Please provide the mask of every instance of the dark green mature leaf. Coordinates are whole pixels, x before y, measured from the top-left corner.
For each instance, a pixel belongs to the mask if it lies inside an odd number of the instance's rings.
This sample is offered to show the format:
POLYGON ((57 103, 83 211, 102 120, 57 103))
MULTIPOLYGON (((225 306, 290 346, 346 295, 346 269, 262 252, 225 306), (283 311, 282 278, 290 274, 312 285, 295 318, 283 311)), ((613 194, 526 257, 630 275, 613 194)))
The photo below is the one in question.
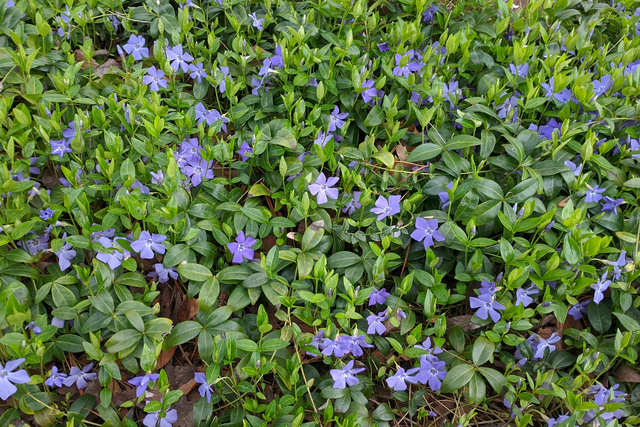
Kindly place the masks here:
POLYGON ((487 362, 493 354, 495 349, 495 344, 487 338, 481 336, 477 338, 474 344, 472 352, 472 357, 473 363, 477 365, 481 365, 487 362))
POLYGON ((173 328, 171 332, 164 340, 164 348, 168 349, 177 345, 183 344, 189 341, 198 335, 203 329, 202 325, 200 323, 193 321, 186 321, 180 323, 173 328))
POLYGON ((441 391, 447 393, 452 392, 457 390, 466 385, 471 379, 474 375, 474 369, 472 365, 467 364, 463 363, 452 368, 447 374, 442 383, 441 391))
POLYGON ((183 280, 204 281, 212 277, 211 271, 207 268, 201 265, 197 264, 188 264, 180 264, 177 269, 179 273, 183 280))
POLYGON ((436 144, 432 143, 425 143, 415 148, 410 154, 407 160, 411 162, 419 162, 429 160, 437 156, 442 153, 443 149, 442 147, 436 144))
POLYGON ((610 327, 612 323, 611 311, 606 305, 602 303, 598 304, 591 302, 587 308, 587 312, 588 318, 590 323, 596 331, 602 334, 606 332, 610 327))

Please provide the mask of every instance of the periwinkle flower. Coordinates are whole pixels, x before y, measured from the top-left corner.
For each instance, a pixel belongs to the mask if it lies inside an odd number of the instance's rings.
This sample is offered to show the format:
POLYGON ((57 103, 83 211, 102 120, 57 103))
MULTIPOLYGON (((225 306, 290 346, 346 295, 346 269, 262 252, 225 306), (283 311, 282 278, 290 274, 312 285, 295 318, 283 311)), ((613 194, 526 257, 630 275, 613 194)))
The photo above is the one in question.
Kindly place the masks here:
POLYGON ((193 160, 183 167, 183 171, 190 179, 190 181, 193 186, 197 186, 201 184, 205 179, 214 179, 213 161, 208 161, 201 159, 197 161, 193 160))
POLYGON ((52 219, 55 213, 54 211, 49 208, 47 208, 45 209, 40 211, 40 215, 39 216, 43 221, 47 221, 50 219, 52 219))
POLYGON ((154 266, 154 270, 148 274, 148 277, 157 277, 159 283, 164 283, 168 282, 170 278, 177 280, 179 276, 176 270, 176 267, 171 267, 165 268, 162 263, 156 263, 154 266))
POLYGON ((522 305, 527 308, 533 301, 530 295, 534 295, 539 293, 539 289, 534 283, 530 287, 525 289, 521 288, 516 291, 517 299, 515 305, 522 305))
POLYGON ((159 170, 154 173, 155 172, 150 172, 151 178, 151 183, 155 185, 162 185, 164 181, 164 174, 162 170, 159 170))
POLYGON ((363 80, 361 87, 366 90, 361 92, 361 95, 365 103, 368 103, 377 96, 377 91, 375 87, 375 81, 370 79, 368 80, 363 80))
POLYGON ((170 65, 173 71, 178 72, 180 68, 186 74, 189 70, 189 63, 194 60, 194 57, 187 52, 184 52, 182 45, 178 45, 167 49, 166 54, 167 59, 170 61, 170 65))
POLYGON ((380 42, 382 43, 378 43, 377 46, 380 52, 385 52, 389 51, 389 47, 388 42, 380 42))
POLYGON ((537 338, 537 344, 535 348, 535 352, 533 356, 532 360, 536 360, 544 358, 545 350, 548 349, 550 353, 556 350, 556 346, 554 344, 561 341, 561 337, 554 332, 548 339, 544 339, 538 335, 537 338))
POLYGON ((435 4, 431 4, 426 10, 423 14, 423 22, 427 23, 432 21, 435 14, 436 14, 437 10, 437 6, 435 4))
POLYGON ((317 195, 317 203, 320 205, 326 203, 330 199, 338 199, 339 194, 339 190, 336 188, 331 188, 338 183, 339 179, 338 177, 331 177, 327 178, 324 173, 320 173, 316 180, 314 184, 309 185, 309 190, 312 195, 317 195))
POLYGON ((132 378, 127 382, 130 384, 136 386, 136 396, 138 397, 142 396, 145 392, 147 388, 149 383, 159 380, 159 374, 145 374, 147 375, 132 378))
POLYGON ((165 74, 161 69, 156 69, 154 65, 147 70, 147 74, 143 78, 143 83, 146 85, 150 85, 150 90, 158 92, 160 87, 167 89, 167 82, 164 78, 165 74))
POLYGON ((331 132, 338 130, 336 129, 341 129, 344 125, 344 121, 349 115, 349 113, 341 113, 337 105, 334 109, 330 114, 329 119, 330 119, 328 129, 331 132))
POLYGON ((341 340, 342 339, 338 336, 333 340, 326 337, 322 343, 323 349, 321 353, 327 356, 332 356, 340 358, 347 354, 351 350, 347 344, 345 347, 345 342, 341 340))
POLYGON ((139 60, 149 57, 149 49, 145 45, 146 42, 143 36, 131 35, 127 43, 122 47, 127 53, 132 55, 135 60, 139 60))
POLYGON ((382 335, 386 332, 386 328, 384 322, 388 319, 387 310, 378 313, 378 315, 372 314, 367 317, 368 327, 367 334, 374 334, 382 335))
POLYGON ((595 283, 590 286, 594 289, 594 301, 597 305, 602 301, 604 297, 603 293, 608 289, 612 282, 613 281, 607 279, 608 272, 605 272, 599 280, 595 283))
POLYGON ((248 15, 252 20, 252 25, 260 31, 263 31, 263 27, 265 20, 264 18, 257 18, 256 13, 257 12, 254 12, 248 15))
POLYGON ((340 389, 344 389, 348 386, 352 386, 359 383, 359 381, 355 375, 364 371, 364 368, 354 368, 354 361, 352 360, 341 369, 334 369, 330 371, 330 373, 334 381, 333 388, 340 389))
POLYGON ((554 77, 552 77, 548 83, 541 83, 541 85, 546 91, 545 96, 549 99, 555 99, 561 103, 564 104, 570 101, 572 97, 572 93, 571 93, 570 89, 566 88, 559 92, 555 92, 554 85, 554 77))
POLYGON ((17 387, 13 384, 25 384, 31 381, 27 371, 23 369, 15 371, 21 364, 25 362, 25 358, 20 358, 15 360, 6 362, 4 367, 0 363, 0 399, 6 401, 10 397, 17 392, 17 387))
POLYGON ((143 425, 147 427, 172 427, 173 423, 178 422, 178 414, 176 408, 165 412, 159 411, 147 414, 143 420, 143 425))
POLYGON ((479 319, 487 320, 490 316, 494 323, 500 320, 501 316, 498 310, 502 311, 506 309, 506 307, 495 300, 494 296, 486 294, 482 295, 482 294, 477 297, 470 297, 470 307, 478 309, 475 314, 479 319))
POLYGON ((320 148, 324 148, 328 142, 332 139, 333 139, 333 135, 329 133, 325 133, 321 130, 319 130, 318 135, 314 142, 314 144, 320 146, 320 148))
MULTIPOLYGON (((445 189, 445 191, 440 192, 439 191, 438 196, 439 197, 441 204, 442 202, 441 209, 445 209, 449 206, 450 202, 450 198, 448 193, 445 189)), ((452 189, 453 184, 453 180, 446 185, 446 188, 451 189, 452 189)))
POLYGON ((70 147, 70 141, 62 139, 64 140, 50 140, 51 152, 52 155, 58 155, 62 159, 65 153, 71 153, 74 151, 70 147))
POLYGON ((422 359, 418 374, 414 377, 417 381, 423 384, 427 384, 434 391, 441 389, 442 382, 447 374, 445 367, 445 362, 438 360, 435 356, 429 359, 422 359))
POLYGON ((46 379, 44 383, 49 387, 54 387, 54 386, 59 388, 63 386, 63 381, 67 376, 67 374, 58 371, 58 368, 54 365, 53 367, 52 365, 52 370, 50 376, 46 379))
POLYGON ((604 202, 601 211, 604 212, 611 212, 615 214, 616 215, 618 214, 618 210, 617 208, 624 203, 624 199, 620 198, 615 199, 608 196, 604 196, 603 201, 604 202))
POLYGON ((195 382, 200 384, 198 390, 201 396, 207 398, 207 402, 210 403, 212 394, 214 393, 213 384, 208 384, 205 373, 199 372, 195 372, 195 382))
POLYGON ((415 240, 424 244, 425 250, 434 245, 434 240, 442 243, 445 239, 438 229, 438 219, 427 219, 420 217, 418 217, 415 224, 416 230, 412 232, 411 237, 415 240))
POLYGON ((590 300, 584 300, 586 301, 579 302, 568 310, 568 314, 572 316, 575 320, 579 320, 583 318, 583 314, 585 314, 587 309, 588 304, 592 301, 590 300))
POLYGON ((58 262, 60 270, 64 271, 71 266, 71 260, 76 256, 76 252, 73 247, 70 243, 65 242, 60 249, 56 254, 58 258, 58 262))
POLYGON ((202 79, 205 78, 206 80, 207 75, 203 68, 203 64, 201 63, 197 63, 199 64, 189 64, 190 77, 194 80, 195 80, 199 83, 201 83, 202 79))
POLYGON ((564 162, 565 165, 571 169, 574 174, 575 177, 577 177, 581 174, 583 166, 583 164, 576 165, 574 162, 568 160, 564 162))
POLYGON ((254 251, 251 247, 257 242, 253 237, 249 236, 245 237, 244 231, 241 231, 236 238, 235 242, 228 243, 227 247, 233 255, 232 263, 242 263, 245 259, 249 261, 253 259, 254 255, 254 251))
POLYGON ((246 162, 248 159, 253 157, 253 148, 245 141, 243 141, 241 145, 240 150, 237 151, 237 154, 241 156, 243 162, 246 162))
POLYGON ((403 55, 399 54, 395 54, 395 60, 396 66, 393 70, 393 75, 397 76, 401 76, 405 78, 409 78, 409 75, 413 72, 421 70, 421 64, 416 61, 412 61, 413 53, 413 49, 403 55), (404 57, 408 57, 408 61, 405 65, 401 65, 404 57))
MULTIPOLYGON (((362 205, 359 200, 362 193, 361 191, 354 191, 353 195, 351 196, 351 200, 345 206, 342 210, 343 213, 347 213, 350 215, 358 209, 362 207, 362 205)), ((345 196, 349 196, 348 194, 345 196)))
POLYGON ((131 248, 137 253, 139 253, 142 259, 154 259, 154 252, 160 254, 165 254, 166 249, 162 242, 166 240, 167 236, 155 234, 152 234, 144 230, 140 234, 138 239, 131 243, 131 248))
POLYGON ((97 374, 90 372, 93 367, 93 362, 81 369, 77 367, 72 367, 68 376, 63 380, 63 384, 68 387, 73 385, 75 383, 79 390, 86 388, 87 384, 87 381, 95 380, 97 378, 97 374))
POLYGON ((375 203, 376 207, 371 209, 371 213, 378 214, 377 220, 381 221, 385 218, 389 217, 401 212, 400 204, 401 196, 399 195, 392 195, 387 200, 384 196, 379 196, 375 203))
POLYGON ((389 387, 393 388, 394 391, 403 391, 407 389, 407 382, 413 384, 417 383, 417 379, 411 376, 420 370, 417 368, 410 369, 406 372, 403 368, 399 368, 397 372, 392 376, 386 379, 386 381, 389 387))
POLYGON ((386 300, 387 297, 391 295, 389 292, 387 292, 385 288, 383 288, 379 290, 375 288, 374 288, 369 297, 369 306, 373 306, 377 304, 384 304, 386 300))
POLYGON ((350 351, 354 357, 361 357, 364 353, 362 348, 373 348, 374 346, 366 342, 366 337, 363 335, 355 335, 350 336, 341 336, 340 340, 343 344, 345 349, 347 349, 347 353, 350 351))
POLYGON ((586 193, 585 202, 589 203, 593 202, 597 202, 601 200, 602 199, 602 195, 601 195, 605 190, 604 188, 600 188, 597 184, 593 187, 589 187, 586 193))

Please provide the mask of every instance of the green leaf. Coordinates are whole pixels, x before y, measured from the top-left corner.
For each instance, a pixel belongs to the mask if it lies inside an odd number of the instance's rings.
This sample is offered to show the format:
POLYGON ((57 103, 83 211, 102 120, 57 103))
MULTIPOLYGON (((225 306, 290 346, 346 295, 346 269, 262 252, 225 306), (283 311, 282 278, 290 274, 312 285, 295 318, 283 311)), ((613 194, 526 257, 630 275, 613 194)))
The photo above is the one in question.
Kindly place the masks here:
POLYGON ((612 319, 610 310, 606 305, 601 303, 597 305, 595 302, 591 302, 587 308, 587 313, 590 323, 596 331, 602 334, 606 332, 610 327, 612 323, 612 319))
POLYGON ((226 305, 234 311, 240 310, 245 307, 249 305, 251 301, 246 288, 242 286, 237 286, 232 292, 226 305))
POLYGON ((364 121, 364 125, 368 127, 373 127, 378 126, 383 123, 385 117, 384 113, 382 109, 379 105, 375 105, 371 110, 367 116, 364 121))
POLYGON ((479 372, 481 373, 491 386, 497 393, 501 393, 503 388, 506 384, 507 381, 504 375, 498 371, 492 368, 484 367, 480 367, 479 372))
POLYGON ((206 310, 212 307, 217 301, 218 297, 220 293, 220 285, 217 277, 212 277, 207 279, 200 289, 199 296, 199 306, 201 310, 206 310))
POLYGON ((460 149, 474 146, 481 145, 482 141, 480 139, 470 135, 457 135, 452 138, 444 145, 447 150, 456 150, 460 149))
POLYGON ((442 383, 441 391, 445 393, 453 392, 459 389, 467 384, 471 379, 474 375, 474 369, 472 365, 466 364, 460 364, 451 369, 447 374, 442 383))
POLYGON ((470 403, 474 403, 479 404, 484 400, 486 393, 486 386, 484 380, 478 373, 474 374, 469 382, 468 389, 468 395, 470 403))
POLYGON ((432 159, 442 153, 443 150, 441 146, 433 143, 426 143, 419 146, 412 151, 406 161, 413 162, 419 162, 432 159))
POLYGON ((56 346, 61 350, 68 352, 77 353, 84 352, 84 346, 83 343, 87 342, 81 336, 70 334, 66 334, 58 337, 55 341, 56 346))
POLYGON ((270 339, 263 342, 260 348, 261 352, 271 352, 288 347, 290 343, 281 339, 270 339))
POLYGON ((125 329, 114 334, 105 344, 106 349, 110 353, 116 353, 128 350, 138 345, 142 339, 142 334, 138 331, 134 329, 125 329))
POLYGON ((164 266, 169 267, 177 265, 184 261, 186 261, 189 253, 189 246, 185 244, 176 244, 169 249, 165 255, 163 261, 164 266))
POLYGON ((640 188, 640 178, 633 178, 624 182, 623 186, 629 188, 640 188))
POLYGON ((328 264, 329 268, 344 268, 349 267, 358 263, 362 261, 361 257, 352 252, 346 251, 342 251, 332 254, 328 259, 328 264))
POLYGON ((277 132, 274 138, 271 139, 270 143, 282 146, 287 148, 293 151, 295 151, 297 147, 297 142, 295 137, 289 130, 285 129, 281 129, 277 131, 277 132))
POLYGON ((530 178, 521 182, 515 186, 508 192, 506 201, 510 203, 523 203, 536 194, 538 182, 536 178, 530 178))
POLYGON ((188 263, 186 264, 182 264, 178 266, 177 270, 183 280, 191 280, 195 281, 202 282, 212 277, 211 271, 207 268, 201 265, 193 263, 188 263))
POLYGON ((473 348, 472 353, 472 357, 473 363, 477 365, 481 365, 487 362, 495 351, 495 344, 491 341, 485 337, 480 336, 475 342, 473 348))
POLYGON ((640 325, 636 320, 629 316, 625 314, 619 313, 614 312, 613 314, 616 316, 624 328, 631 332, 636 331, 640 331, 640 325))
POLYGON ((189 341, 199 334, 203 329, 202 325, 200 323, 193 321, 186 321, 180 323, 174 327, 170 334, 166 337, 164 341, 164 348, 169 349, 175 346, 183 344, 189 341))

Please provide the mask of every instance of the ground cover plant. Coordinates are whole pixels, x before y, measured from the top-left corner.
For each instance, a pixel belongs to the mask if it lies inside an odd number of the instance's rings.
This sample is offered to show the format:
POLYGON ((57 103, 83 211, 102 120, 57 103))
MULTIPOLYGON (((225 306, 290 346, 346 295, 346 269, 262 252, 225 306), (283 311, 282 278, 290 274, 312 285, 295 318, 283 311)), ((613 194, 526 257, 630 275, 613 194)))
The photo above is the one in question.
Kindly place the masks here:
POLYGON ((115 0, 0 0, 0 425, 221 426, 574 425, 637 425, 639 408, 640 299, 637 294, 640 232, 640 132, 637 95, 640 90, 640 2, 538 1, 519 6, 511 2, 474 0, 443 4, 422 0, 377 1, 115 0))

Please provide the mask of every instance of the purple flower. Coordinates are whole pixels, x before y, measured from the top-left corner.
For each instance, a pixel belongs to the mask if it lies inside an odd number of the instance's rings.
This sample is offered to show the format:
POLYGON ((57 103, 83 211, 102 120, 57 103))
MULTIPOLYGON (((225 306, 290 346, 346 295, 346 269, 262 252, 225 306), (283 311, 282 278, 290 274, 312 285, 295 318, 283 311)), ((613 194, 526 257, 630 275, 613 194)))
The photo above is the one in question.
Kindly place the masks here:
POLYGON ((442 382, 448 372, 445 369, 445 362, 438 360, 435 356, 429 359, 422 359, 418 374, 414 377, 417 381, 423 384, 428 384, 433 391, 437 391, 441 388, 442 382))
POLYGON ((110 249, 113 248, 113 251, 110 253, 96 252, 96 258, 101 261, 109 265, 109 267, 113 270, 120 266, 125 256, 130 256, 129 252, 125 250, 118 245, 118 248, 115 246, 116 240, 111 241, 108 237, 99 237, 96 241, 106 248, 110 249), (123 252, 119 251, 117 248, 123 249, 123 252))
POLYGON ((159 170, 154 173, 155 172, 150 172, 151 178, 151 183, 155 185, 162 185, 164 181, 164 174, 162 170, 159 170))
POLYGON ((39 217, 44 221, 46 221, 52 218, 53 218, 54 214, 54 210, 53 212, 50 208, 46 208, 46 209, 40 211, 40 213, 39 217))
POLYGON ((333 135, 329 133, 325 134, 322 130, 319 130, 318 135, 314 142, 315 145, 319 145, 321 147, 319 148, 324 148, 328 142, 332 139, 333 139, 333 135))
POLYGON ((141 194, 144 194, 149 195, 150 193, 149 187, 143 184, 138 180, 137 180, 132 184, 131 185, 131 190, 139 189, 141 194))
POLYGON ((552 77, 548 83, 541 83, 541 86, 547 91, 545 95, 548 99, 554 98, 561 103, 566 103, 570 101, 572 96, 571 91, 567 88, 566 88, 559 92, 555 92, 554 85, 554 77, 552 77))
POLYGON ((605 272, 599 280, 595 284, 590 285, 594 290, 594 301, 597 305, 602 301, 604 297, 603 293, 608 289, 612 282, 611 280, 607 280, 607 276, 608 272, 605 272))
POLYGON ((73 151, 70 147, 70 141, 62 139, 64 140, 50 140, 51 152, 52 155, 59 155, 61 159, 63 158, 65 153, 72 153, 73 151))
POLYGON ((389 387, 393 388, 394 391, 403 391, 407 389, 407 382, 414 384, 418 381, 416 378, 411 376, 420 370, 417 368, 410 369, 405 372, 404 368, 399 368, 397 372, 392 376, 386 379, 386 381, 389 387))
POLYGON ((585 202, 589 203, 593 202, 597 202, 601 200, 602 199, 602 195, 601 195, 605 190, 604 188, 600 188, 597 184, 595 187, 589 187, 586 193, 585 202))
POLYGON ((207 77, 207 75, 203 68, 203 64, 201 63, 197 63, 199 64, 189 64, 190 77, 195 80, 199 83, 201 83, 202 79, 207 77))
POLYGON ((524 78, 526 78, 529 73, 529 64, 525 62, 524 64, 518 65, 513 64, 509 64, 509 70, 514 76, 518 76, 524 78))
POLYGON ((68 376, 63 380, 63 384, 68 387, 73 385, 75 382, 78 390, 84 389, 87 385, 87 381, 93 380, 97 378, 97 374, 90 372, 93 367, 93 363, 86 365, 82 370, 77 367, 72 367, 68 376))
POLYGON ((143 58, 149 58, 149 49, 145 45, 146 42, 143 36, 131 35, 127 43, 122 47, 125 51, 133 56, 135 60, 140 60, 143 58))
POLYGON ((171 48, 168 48, 166 52, 166 56, 169 61, 172 61, 170 65, 174 72, 178 72, 180 68, 185 73, 187 73, 189 69, 188 63, 194 60, 193 56, 191 56, 188 52, 184 52, 182 45, 178 45, 171 48))
MULTIPOLYGON (((71 260, 76 256, 76 252, 73 247, 70 243, 65 242, 58 252, 55 253, 58 258, 58 262, 60 270, 64 271, 71 266, 71 260)), ((66 238, 66 232, 65 235, 66 238)))
POLYGON ((344 125, 344 120, 350 115, 347 113, 341 113, 337 105, 334 109, 330 114, 330 119, 328 129, 331 132, 338 130, 336 129, 341 129, 344 125))
POLYGON ((205 373, 197 372, 195 374, 195 379, 196 383, 201 384, 198 390, 202 398, 203 397, 207 396, 207 402, 210 403, 211 398, 213 391, 214 393, 213 387, 212 389, 213 384, 208 384, 205 373))
MULTIPOLYGON (((442 204, 441 209, 445 209, 449 206, 450 202, 450 200, 448 192, 446 190, 439 193, 438 192, 438 196, 442 204)), ((452 189, 453 183, 451 180, 451 182, 445 186, 447 187, 445 188, 452 189)))
POLYGON ((613 212, 616 216, 618 213, 618 206, 622 205, 625 201, 621 198, 619 198, 615 199, 607 196, 604 196, 604 202, 601 211, 604 212, 613 212))
POLYGON ((146 415, 143 421, 143 425, 147 427, 172 427, 172 424, 178 421, 178 414, 176 408, 168 411, 164 412, 159 411, 152 413, 146 415))
POLYGON ((167 81, 163 79, 165 75, 163 71, 152 66, 147 70, 147 74, 143 78, 143 83, 146 85, 150 85, 150 89, 157 92, 160 87, 167 89, 167 81))
POLYGON ((42 329, 38 326, 35 325, 35 322, 32 321, 25 326, 25 329, 31 329, 34 335, 38 335, 42 333, 42 329))
POLYGON ((379 315, 372 314, 367 317, 368 327, 367 334, 374 334, 382 335, 386 332, 386 328, 384 324, 388 317, 385 311, 377 313, 379 315))
POLYGON ((415 226, 416 230, 410 235, 413 239, 419 242, 423 242, 425 249, 434 245, 434 240, 442 243, 445 239, 438 229, 438 223, 437 219, 426 219, 421 217, 417 217, 415 226))
POLYGON ((12 361, 8 361, 4 367, 0 363, 0 399, 5 400, 5 401, 17 391, 17 387, 13 384, 25 384, 31 381, 31 379, 26 370, 22 369, 16 372, 14 372, 25 360, 23 357, 12 361))
POLYGON ((201 184, 204 179, 210 179, 214 178, 214 172, 212 168, 213 164, 213 161, 200 160, 196 161, 191 160, 193 161, 185 166, 183 171, 190 179, 192 185, 197 186, 201 184))
POLYGON ((20 247, 21 246, 28 251, 31 256, 35 255, 41 251, 49 248, 48 242, 49 240, 48 235, 39 236, 32 232, 27 234, 32 234, 35 236, 29 240, 20 243, 20 247))
POLYGON ((383 288, 379 290, 374 288, 369 297, 369 306, 373 306, 377 304, 384 304, 386 300, 387 297, 391 295, 389 292, 387 292, 385 288, 383 288))
POLYGON ((354 335, 350 336, 341 336, 340 339, 346 349, 352 353, 356 357, 360 357, 364 354, 363 352, 363 348, 373 348, 374 346, 367 343, 364 335, 354 335))
POLYGON ((508 98, 501 104, 496 107, 498 117, 504 120, 508 117, 513 110, 513 114, 511 117, 510 122, 514 124, 517 120, 518 112, 518 101, 521 99, 516 96, 511 96, 513 97, 508 98))
POLYGON ((334 369, 330 371, 330 373, 334 381, 333 388, 340 389, 344 389, 348 386, 352 386, 359 383, 359 381, 355 375, 366 370, 363 368, 358 368, 354 369, 354 361, 352 360, 341 369, 334 369))
POLYGON ((571 161, 568 160, 564 162, 565 165, 571 169, 574 174, 574 176, 578 177, 581 173, 583 166, 583 164, 576 165, 576 164, 571 161))
POLYGON ((245 260, 252 260, 254 256, 254 251, 251 247, 256 243, 256 239, 250 236, 245 237, 244 233, 245 232, 241 231, 236 238, 235 242, 228 243, 227 247, 233 255, 232 263, 241 263, 245 260))
MULTIPOLYGON (((342 210, 343 213, 347 213, 350 215, 358 209, 362 207, 362 205, 359 200, 362 192, 358 191, 355 191, 352 196, 351 200, 350 201, 342 210)), ((347 193, 346 196, 350 196, 347 193)))
POLYGON ((623 410, 619 409, 610 412, 605 410, 605 405, 612 403, 623 403, 627 394, 623 392, 617 391, 619 383, 608 389, 599 384, 591 387, 591 393, 595 394, 594 401, 600 408, 597 414, 595 410, 589 410, 585 415, 583 420, 585 424, 590 424, 597 416, 604 421, 604 425, 608 425, 615 418, 621 418, 623 415, 623 410))
POLYGON ((612 87, 613 83, 610 73, 606 75, 602 76, 600 80, 593 80, 594 94, 594 98, 604 94, 612 87))
POLYGON ((431 4, 426 10, 423 14, 423 22, 430 22, 432 21, 434 16, 437 11, 437 7, 435 4, 431 4))
POLYGON ((444 85, 444 91, 443 95, 449 100, 450 106, 452 109, 454 106, 454 100, 456 101, 460 99, 463 94, 459 88, 459 83, 452 79, 449 83, 444 85))
POLYGON ((309 185, 309 190, 312 195, 317 195, 317 204, 323 204, 327 202, 329 198, 334 200, 338 198, 339 192, 337 188, 330 188, 338 183, 339 179, 338 177, 331 177, 327 178, 324 173, 320 173, 316 180, 315 184, 309 185))
POLYGON ((54 316, 51 321, 51 325, 56 327, 60 329, 65 327, 65 320, 61 319, 58 318, 54 316))
POLYGON ((264 18, 257 18, 256 13, 257 12, 254 12, 248 15, 252 20, 253 21, 252 25, 260 31, 263 31, 263 26, 265 21, 264 18))
POLYGON ((495 295, 496 291, 496 283, 483 279, 480 286, 480 294, 483 295, 488 295, 492 296, 495 295))
POLYGON ((140 234, 138 240, 131 243, 131 248, 137 253, 139 253, 142 259, 154 259, 154 252, 160 254, 164 254, 166 249, 162 242, 168 238, 164 235, 152 234, 144 230, 140 234))
MULTIPOLYGON (((317 349, 322 350, 324 349, 323 343, 325 338, 324 337, 324 331, 320 330, 312 339, 310 345, 317 348, 317 349)), ((314 353, 308 352, 307 353, 308 355, 313 357, 317 357, 318 355, 314 353)))
POLYGON ((245 141, 243 141, 239 151, 238 149, 237 153, 242 157, 242 161, 245 162, 249 159, 253 157, 253 150, 251 146, 245 141))
POLYGON ((138 397, 142 396, 145 392, 148 386, 149 382, 153 382, 159 380, 159 374, 145 374, 147 375, 132 378, 127 382, 132 385, 137 386, 136 392, 136 396, 138 397))
POLYGON ((539 288, 533 283, 529 288, 525 289, 520 288, 516 292, 517 299, 515 304, 516 306, 521 304, 525 307, 528 307, 534 300, 529 296, 539 293, 539 288))
POLYGON ((529 128, 531 130, 537 131, 540 139, 545 139, 552 140, 554 131, 558 131, 559 138, 563 135, 561 133, 562 123, 558 123, 553 117, 547 124, 539 127, 533 124, 530 125, 529 128))
POLYGON ((337 336, 334 340, 328 339, 330 338, 325 338, 322 344, 324 348, 321 353, 327 356, 334 356, 340 358, 347 354, 350 350, 349 346, 337 336))
POLYGON ((554 332, 546 341, 543 337, 537 336, 537 344, 534 355, 533 354, 532 360, 536 360, 544 358, 545 351, 548 347, 550 353, 556 350, 555 343, 561 341, 561 337, 554 332))
POLYGON ((381 42, 383 43, 378 43, 377 46, 380 52, 385 52, 389 51, 389 49, 388 42, 381 42))
POLYGON ((421 70, 421 64, 416 61, 411 61, 413 54, 413 49, 403 55, 399 54, 395 54, 395 60, 396 66, 393 70, 393 75, 397 76, 401 76, 407 79, 411 73, 417 71, 421 70), (400 65, 404 62, 406 62, 405 65, 400 65), (407 56, 408 60, 404 59, 407 56))
POLYGON ((567 413, 566 415, 562 415, 557 418, 549 418, 547 421, 547 427, 554 427, 563 422, 569 419, 570 417, 567 413))
POLYGON ((156 263, 154 266, 155 271, 149 273, 147 277, 158 277, 158 282, 163 283, 168 282, 170 277, 176 281, 179 277, 175 267, 165 268, 162 263, 156 263))
POLYGON ((506 307, 494 300, 494 296, 485 294, 482 294, 478 297, 470 297, 470 307, 478 309, 475 314, 478 318, 485 320, 490 316, 493 322, 497 322, 500 320, 501 316, 498 310, 502 311, 506 309, 506 307))
POLYGON ((45 384, 49 387, 53 387, 55 386, 59 388, 63 386, 62 381, 68 376, 64 373, 59 372, 57 367, 54 365, 53 367, 52 365, 52 370, 50 376, 45 380, 45 384))
POLYGON ((375 83, 374 80, 364 80, 362 83, 361 87, 365 90, 361 93, 363 100, 365 103, 369 103, 371 100, 377 96, 377 91, 375 87, 375 83))
POLYGON ((421 355, 419 358, 420 362, 427 361, 439 361, 437 355, 444 351, 439 347, 435 346, 432 348, 431 338, 427 337, 425 341, 424 341, 422 345, 414 345, 415 348, 426 350, 429 354, 421 355))
POLYGON ((379 196, 375 203, 376 207, 371 209, 370 212, 378 215, 377 220, 380 221, 384 219, 393 215, 401 212, 400 204, 401 196, 399 195, 393 195, 395 196, 390 196, 388 200, 382 196, 379 196))
POLYGON ((226 79, 228 77, 232 83, 233 81, 232 77, 229 74, 229 67, 223 66, 218 68, 218 72, 219 71, 223 74, 223 78, 219 86, 219 89, 220 93, 225 93, 226 89, 226 79))
POLYGON ((626 256, 626 250, 623 249, 621 252, 619 257, 617 261, 609 263, 614 267, 612 278, 615 280, 619 280, 622 272, 627 263, 626 256))
POLYGON ((568 314, 572 316, 575 320, 579 320, 583 318, 583 314, 586 313, 587 307, 591 300, 585 300, 585 301, 577 303, 577 304, 573 306, 568 310, 568 314))

